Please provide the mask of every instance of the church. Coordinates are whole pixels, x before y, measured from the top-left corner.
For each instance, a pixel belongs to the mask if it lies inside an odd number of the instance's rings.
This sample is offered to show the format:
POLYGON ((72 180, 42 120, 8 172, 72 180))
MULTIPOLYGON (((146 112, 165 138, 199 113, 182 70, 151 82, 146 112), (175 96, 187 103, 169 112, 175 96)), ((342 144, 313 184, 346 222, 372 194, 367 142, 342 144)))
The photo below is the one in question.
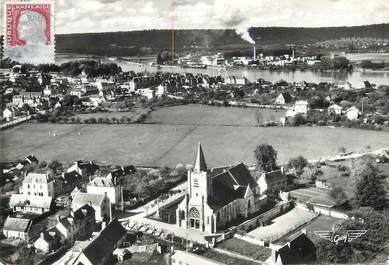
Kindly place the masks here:
POLYGON ((259 211, 266 202, 266 195, 261 194, 260 187, 243 162, 233 167, 208 170, 202 149, 201 144, 199 143, 194 165, 188 172, 188 189, 184 199, 179 205, 176 211, 177 226, 189 229, 194 229, 211 234, 219 231, 234 220, 239 217, 247 218, 249 215, 259 211))

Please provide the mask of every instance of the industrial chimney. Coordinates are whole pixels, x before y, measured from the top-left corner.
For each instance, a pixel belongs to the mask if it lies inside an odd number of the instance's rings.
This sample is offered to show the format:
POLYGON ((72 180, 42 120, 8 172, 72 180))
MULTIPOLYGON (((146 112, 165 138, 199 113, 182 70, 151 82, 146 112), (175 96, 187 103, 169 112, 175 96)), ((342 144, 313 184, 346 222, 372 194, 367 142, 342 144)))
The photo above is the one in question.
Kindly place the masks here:
POLYGON ((256 47, 257 46, 253 45, 253 59, 255 62, 256 58, 256 47))

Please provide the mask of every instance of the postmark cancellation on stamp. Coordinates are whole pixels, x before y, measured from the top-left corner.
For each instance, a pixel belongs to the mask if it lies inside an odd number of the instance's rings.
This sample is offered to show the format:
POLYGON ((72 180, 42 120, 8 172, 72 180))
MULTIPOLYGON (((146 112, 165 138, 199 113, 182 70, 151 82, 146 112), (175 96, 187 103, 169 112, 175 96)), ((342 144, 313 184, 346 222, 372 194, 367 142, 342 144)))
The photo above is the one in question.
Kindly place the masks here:
POLYGON ((54 0, 34 0, 24 1, 20 0, 16 1, 9 0, 4 3, 2 8, 3 12, 4 38, 4 58, 8 57, 13 60, 22 63, 30 63, 34 64, 47 63, 54 63, 55 57, 55 44, 54 33, 55 27, 54 4, 54 0))

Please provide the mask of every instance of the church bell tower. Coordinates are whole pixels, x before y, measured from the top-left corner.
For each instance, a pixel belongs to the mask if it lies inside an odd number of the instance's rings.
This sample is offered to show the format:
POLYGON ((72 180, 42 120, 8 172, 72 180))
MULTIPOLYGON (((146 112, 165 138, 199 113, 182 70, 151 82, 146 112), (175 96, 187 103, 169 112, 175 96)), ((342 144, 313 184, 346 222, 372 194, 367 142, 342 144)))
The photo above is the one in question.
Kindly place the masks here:
POLYGON ((202 199, 202 197, 205 202, 213 195, 212 179, 208 171, 203 152, 202 148, 201 143, 199 143, 195 160, 194 165, 192 169, 188 171, 189 196, 191 200, 200 202, 202 199))

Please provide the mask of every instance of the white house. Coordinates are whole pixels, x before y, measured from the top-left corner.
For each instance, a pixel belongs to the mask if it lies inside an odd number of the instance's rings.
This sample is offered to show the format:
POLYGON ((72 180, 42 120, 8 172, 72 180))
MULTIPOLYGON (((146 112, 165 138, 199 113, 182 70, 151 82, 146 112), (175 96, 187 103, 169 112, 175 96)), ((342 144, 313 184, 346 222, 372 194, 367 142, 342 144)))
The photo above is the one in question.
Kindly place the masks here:
POLYGON ((109 199, 112 204, 116 204, 120 202, 120 185, 117 185, 116 180, 116 179, 109 176, 105 177, 96 177, 90 181, 87 185, 87 193, 94 194, 106 195, 109 199))
POLYGON ((260 188, 260 193, 262 194, 266 192, 270 189, 274 187, 282 185, 286 185, 287 181, 287 178, 284 172, 283 168, 280 169, 263 173, 259 179, 258 180, 258 184, 260 188))
POLYGON ((30 196, 22 194, 12 194, 10 198, 9 205, 9 206, 14 212, 18 212, 38 214, 43 214, 51 211, 53 207, 53 197, 41 196, 30 196))
POLYGON ((13 106, 6 107, 3 111, 3 118, 7 119, 6 120, 6 121, 10 121, 10 120, 14 119, 19 111, 19 109, 15 106, 11 105, 13 106))
POLYGON ((156 95, 156 91, 154 89, 148 88, 140 88, 142 89, 138 89, 137 92, 140 95, 145 97, 149 100, 154 99, 156 95))
POLYGON ((59 248, 60 244, 60 237, 57 233, 57 230, 54 228, 47 231, 45 231, 41 232, 39 237, 34 243, 34 248, 38 251, 45 253, 49 253, 59 248))
POLYGON ((328 114, 330 114, 341 115, 342 113, 342 107, 336 104, 334 104, 328 107, 328 114))
POLYGON ((71 207, 73 211, 75 211, 82 207, 86 204, 90 205, 95 211, 95 215, 96 221, 100 221, 98 222, 104 221, 111 220, 111 216, 112 214, 111 209, 111 205, 108 197, 104 195, 96 194, 92 194, 80 192, 77 192, 74 196, 72 201, 72 205, 71 207))
POLYGON ((248 82, 247 78, 243 77, 239 78, 241 77, 229 76, 226 78, 225 77, 224 84, 231 85, 246 85, 248 82))
POLYGON ((295 114, 299 114, 300 113, 306 115, 308 111, 308 101, 304 100, 299 100, 298 102, 297 100, 294 106, 294 110, 295 114))
POLYGON ((48 173, 35 173, 29 172, 23 181, 22 186, 20 190, 20 193, 27 196, 37 196, 50 197, 54 197, 54 181, 48 173))
POLYGON ((275 104, 278 104, 283 105, 288 103, 292 101, 292 97, 289 92, 285 92, 281 93, 277 98, 276 97, 275 104))
POLYGON ((351 107, 345 111, 345 113, 348 119, 351 120, 355 120, 359 118, 360 114, 360 110, 354 106, 351 107))
POLYGON ((58 222, 55 227, 58 232, 63 240, 70 245, 73 245, 76 240, 87 237, 91 236, 94 230, 96 222, 95 215, 95 211, 93 207, 88 204, 86 204, 74 211, 71 211, 69 215, 62 217, 58 217, 58 222))
POLYGON ((99 166, 92 161, 74 161, 71 165, 66 171, 69 173, 73 171, 75 171, 81 175, 83 179, 87 179, 90 176, 94 174, 99 170, 99 166))
POLYGON ((3 234, 8 238, 18 238, 24 240, 28 240, 29 236, 30 229, 32 224, 32 220, 28 219, 9 217, 7 217, 3 227, 3 234))

